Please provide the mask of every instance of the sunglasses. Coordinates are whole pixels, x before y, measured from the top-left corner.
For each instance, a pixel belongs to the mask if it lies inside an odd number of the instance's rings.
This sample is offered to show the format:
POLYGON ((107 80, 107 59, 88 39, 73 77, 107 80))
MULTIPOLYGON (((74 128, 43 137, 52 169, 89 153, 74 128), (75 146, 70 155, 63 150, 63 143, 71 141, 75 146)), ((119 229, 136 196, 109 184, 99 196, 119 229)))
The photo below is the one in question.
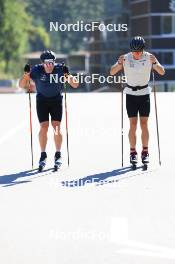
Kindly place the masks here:
POLYGON ((54 60, 48 59, 49 60, 44 60, 43 64, 44 63, 46 65, 53 65, 54 64, 54 60))

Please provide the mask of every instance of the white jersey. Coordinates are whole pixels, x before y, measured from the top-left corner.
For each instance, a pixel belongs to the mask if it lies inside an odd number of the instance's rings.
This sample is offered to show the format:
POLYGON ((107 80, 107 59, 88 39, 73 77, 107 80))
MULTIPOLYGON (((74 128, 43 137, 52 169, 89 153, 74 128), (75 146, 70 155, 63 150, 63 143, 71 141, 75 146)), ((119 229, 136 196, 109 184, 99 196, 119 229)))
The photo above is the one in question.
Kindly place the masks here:
MULTIPOLYGON (((147 85, 150 79, 150 75, 152 67, 152 64, 150 60, 150 53, 144 51, 142 56, 141 59, 137 60, 134 59, 132 54, 131 52, 125 55, 124 56, 124 65, 123 63, 124 71, 127 81, 127 84, 134 87, 139 86, 143 86, 147 85)), ((148 86, 148 87, 141 89, 142 90, 133 91, 131 88, 127 87, 124 89, 124 93, 132 95, 140 96, 143 95, 150 94, 152 88, 148 86)))

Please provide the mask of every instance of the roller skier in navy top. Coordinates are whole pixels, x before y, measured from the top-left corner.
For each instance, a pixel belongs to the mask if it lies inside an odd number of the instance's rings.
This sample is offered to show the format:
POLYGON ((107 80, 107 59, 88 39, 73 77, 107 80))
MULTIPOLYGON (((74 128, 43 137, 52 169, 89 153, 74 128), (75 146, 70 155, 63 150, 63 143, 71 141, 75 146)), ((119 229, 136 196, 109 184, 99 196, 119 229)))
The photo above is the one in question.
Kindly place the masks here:
POLYGON ((62 118, 62 92, 64 87, 63 80, 68 81, 72 88, 77 88, 79 84, 75 78, 69 74, 69 70, 66 66, 62 64, 58 64, 55 62, 56 58, 55 53, 49 50, 46 50, 40 55, 41 63, 31 68, 29 64, 26 64, 24 68, 24 73, 23 77, 19 80, 19 86, 23 88, 30 89, 30 84, 31 80, 35 83, 37 95, 36 96, 36 107, 38 119, 40 123, 39 140, 41 151, 41 156, 39 162, 39 170, 41 171, 44 167, 46 163, 47 155, 46 151, 47 139, 47 134, 49 126, 49 116, 51 116, 51 124, 54 130, 54 141, 56 150, 54 158, 56 164, 61 164, 61 155, 62 135, 60 130, 60 126, 62 118))

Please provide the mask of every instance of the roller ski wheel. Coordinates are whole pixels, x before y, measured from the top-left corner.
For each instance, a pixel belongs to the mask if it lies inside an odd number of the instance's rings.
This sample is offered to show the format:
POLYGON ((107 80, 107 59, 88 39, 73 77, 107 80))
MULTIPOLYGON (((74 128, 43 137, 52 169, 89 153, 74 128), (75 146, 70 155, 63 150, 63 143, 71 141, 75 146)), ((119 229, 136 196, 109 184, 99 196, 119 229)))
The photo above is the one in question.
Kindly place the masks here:
POLYGON ((45 165, 41 164, 43 165, 39 165, 38 171, 41 172, 44 170, 45 165))
POLYGON ((54 172, 58 171, 62 164, 61 153, 62 152, 57 152, 55 153, 54 162, 55 162, 54 165, 54 172))
POLYGON ((148 164, 144 163, 146 164, 143 164, 143 169, 145 172, 148 168, 148 164))
POLYGON ((46 162, 47 156, 46 152, 42 152, 41 155, 39 162, 39 164, 38 171, 41 172, 43 171, 45 166, 46 166, 46 162))
POLYGON ((131 166, 132 170, 136 170, 137 168, 137 163, 135 163, 131 164, 131 166))
POLYGON ((57 165, 54 165, 54 172, 56 172, 60 169, 61 165, 61 164, 57 165))
POLYGON ((131 152, 130 155, 130 161, 132 170, 136 170, 137 169, 137 165, 138 161, 137 152, 131 152))

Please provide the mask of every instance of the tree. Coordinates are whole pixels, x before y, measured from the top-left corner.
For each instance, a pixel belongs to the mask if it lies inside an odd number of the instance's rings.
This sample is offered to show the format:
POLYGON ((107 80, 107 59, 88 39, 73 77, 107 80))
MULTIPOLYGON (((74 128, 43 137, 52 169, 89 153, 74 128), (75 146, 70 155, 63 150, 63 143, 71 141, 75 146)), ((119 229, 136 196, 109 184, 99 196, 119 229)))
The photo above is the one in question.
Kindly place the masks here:
POLYGON ((40 44, 48 46, 49 44, 49 37, 43 27, 36 27, 32 25, 32 16, 28 15, 26 11, 26 4, 24 4, 22 0, 3 0, 5 1, 0 0, 0 11, 1 9, 0 16, 0 57, 3 62, 0 66, 1 68, 4 67, 4 72, 16 72, 17 66, 19 64, 21 56, 30 49, 30 41, 35 41, 35 43, 40 42, 40 44))
POLYGON ((56 32, 49 32, 49 26, 50 22, 55 22, 56 20, 59 24, 66 23, 64 24, 71 23, 75 23, 79 20, 83 20, 86 24, 87 21, 99 19, 102 15, 104 10, 104 5, 103 0, 66 0, 68 1, 62 0, 42 0, 42 6, 38 0, 25 0, 28 6, 27 11, 34 16, 35 21, 36 25, 43 25, 50 36, 51 40, 51 44, 50 48, 58 52, 68 52, 72 50, 78 50, 82 46, 83 38, 86 34, 86 32, 60 32, 62 31, 56 32))

